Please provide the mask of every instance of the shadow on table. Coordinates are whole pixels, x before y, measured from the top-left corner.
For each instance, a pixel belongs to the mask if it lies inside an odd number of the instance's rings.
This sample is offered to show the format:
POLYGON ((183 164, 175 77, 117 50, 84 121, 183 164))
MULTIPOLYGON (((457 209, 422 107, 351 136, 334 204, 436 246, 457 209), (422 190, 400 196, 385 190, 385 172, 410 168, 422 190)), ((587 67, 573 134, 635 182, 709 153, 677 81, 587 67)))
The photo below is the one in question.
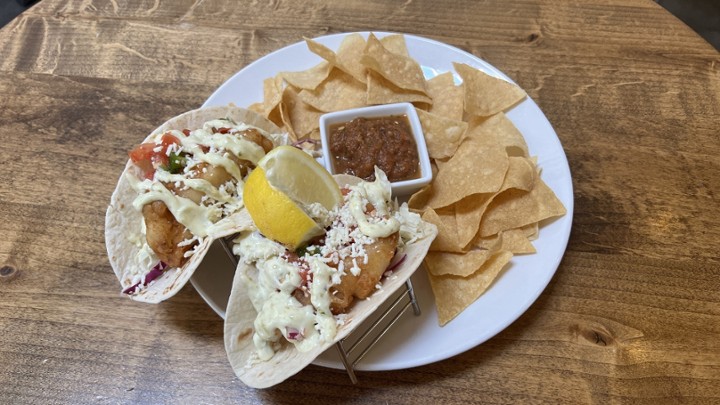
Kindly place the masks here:
POLYGON ((716 49, 720 50, 720 1, 714 0, 654 0, 661 6, 681 20, 701 36, 713 45, 716 49))
POLYGON ((17 16, 34 4, 38 0, 2 0, 0 3, 0 28, 1 28, 11 21, 17 16))
POLYGON ((189 282, 177 295, 160 304, 161 310, 159 316, 168 324, 168 328, 201 339, 210 344, 218 344, 223 345, 223 332, 224 324, 223 319, 212 310, 202 299, 189 282))

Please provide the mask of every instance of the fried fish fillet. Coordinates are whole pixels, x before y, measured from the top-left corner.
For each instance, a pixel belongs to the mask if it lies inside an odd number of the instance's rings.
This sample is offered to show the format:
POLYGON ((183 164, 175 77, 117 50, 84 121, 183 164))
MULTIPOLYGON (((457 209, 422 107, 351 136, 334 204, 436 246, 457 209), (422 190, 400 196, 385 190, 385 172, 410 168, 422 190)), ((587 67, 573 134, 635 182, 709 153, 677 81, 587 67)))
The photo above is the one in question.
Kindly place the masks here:
POLYGON ((394 257, 400 233, 396 232, 386 238, 380 238, 375 242, 364 247, 367 255, 367 264, 360 260, 356 261, 361 270, 357 277, 348 270, 353 267, 352 258, 344 258, 344 264, 345 274, 342 278, 340 284, 331 286, 331 310, 333 314, 344 313, 352 303, 354 298, 365 299, 374 292, 378 283, 394 257))
MULTIPOLYGON (((146 237, 147 243, 160 260, 172 267, 181 267, 187 260, 185 253, 196 245, 197 241, 180 247, 178 244, 193 237, 186 227, 177 221, 164 202, 160 201, 155 201, 145 205, 142 210, 146 228, 146 237)), ((233 179, 231 175, 222 167, 202 162, 194 167, 190 177, 202 179, 211 183, 214 187, 218 187, 233 179)), ((273 147, 273 143, 253 127, 238 133, 242 137, 261 146, 267 154, 273 147)), ((177 187, 170 183, 164 183, 165 187, 176 195, 189 199, 199 205, 204 195, 201 191, 190 188, 177 187)), ((230 154, 229 158, 235 162, 243 175, 247 174, 253 167, 250 161, 242 159, 230 154)))
MULTIPOLYGON (((355 277, 349 270, 353 265, 352 258, 344 258, 344 267, 345 271, 340 284, 334 285, 330 288, 331 306, 330 306, 332 314, 336 315, 347 312, 355 298, 364 299, 371 295, 394 257, 400 233, 396 232, 388 237, 380 238, 375 242, 365 246, 368 259, 366 264, 360 260, 356 260, 361 272, 355 277)), ((292 296, 302 305, 311 305, 311 299, 307 288, 300 286, 292 296)), ((289 253, 288 261, 299 263, 303 263, 294 253, 289 253)), ((328 264, 337 269, 338 265, 328 264)))
POLYGON ((172 267, 180 267, 187 260, 184 256, 185 252, 190 249, 193 245, 182 246, 178 246, 179 243, 187 239, 192 238, 192 234, 182 225, 175 218, 164 202, 160 201, 154 201, 143 206, 142 211, 146 226, 146 238, 148 244, 158 257, 162 261, 172 267))

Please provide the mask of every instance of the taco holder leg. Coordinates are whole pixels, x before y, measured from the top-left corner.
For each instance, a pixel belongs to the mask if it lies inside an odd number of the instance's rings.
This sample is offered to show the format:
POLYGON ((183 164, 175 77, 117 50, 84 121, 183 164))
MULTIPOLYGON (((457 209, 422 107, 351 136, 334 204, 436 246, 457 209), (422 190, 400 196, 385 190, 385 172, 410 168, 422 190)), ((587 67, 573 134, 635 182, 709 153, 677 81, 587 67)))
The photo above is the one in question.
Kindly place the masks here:
MULTIPOLYGON (((335 345, 341 360, 352 383, 357 385, 358 381, 355 371, 355 367, 400 318, 411 307, 415 316, 419 316, 421 312, 413 287, 411 280, 409 278, 405 284, 405 290, 399 294, 388 308, 350 345, 349 349, 345 349, 345 344, 349 344, 349 338, 354 336, 354 334, 337 342, 335 345), (361 346, 369 336, 373 336, 367 342, 366 346, 361 346)), ((237 266, 237 259, 232 252, 232 248, 228 245, 228 241, 232 240, 234 236, 217 239, 234 265, 237 266)))
POLYGON ((342 339, 336 344, 336 348, 340 356, 342 362, 353 384, 357 384, 358 380, 355 371, 355 366, 375 345, 390 329, 411 306, 415 316, 420 315, 420 309, 413 291, 412 283, 409 278, 405 284, 406 289, 401 293, 397 297, 384 313, 381 314, 357 339, 346 351, 345 346, 349 338, 342 339), (376 335, 368 341, 367 346, 361 346, 365 341, 372 334, 376 335), (389 320, 385 325, 381 326, 387 318, 389 320), (360 352, 352 360, 351 359, 356 352, 360 352), (396 308, 402 307, 399 311, 396 308))
POLYGON ((238 261, 234 254, 233 255, 232 249, 228 244, 228 240, 232 240, 234 236, 235 235, 232 236, 218 239, 223 249, 228 256, 235 267, 237 268, 238 261))

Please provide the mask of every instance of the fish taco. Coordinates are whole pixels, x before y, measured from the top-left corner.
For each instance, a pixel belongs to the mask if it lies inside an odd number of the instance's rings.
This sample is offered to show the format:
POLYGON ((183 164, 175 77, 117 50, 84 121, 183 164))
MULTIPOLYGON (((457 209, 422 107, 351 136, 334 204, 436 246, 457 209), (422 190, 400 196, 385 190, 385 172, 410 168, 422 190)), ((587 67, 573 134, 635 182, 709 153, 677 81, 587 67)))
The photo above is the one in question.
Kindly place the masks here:
POLYGON ((399 288, 404 284, 422 262, 437 232, 437 228, 391 198, 390 184, 385 174, 376 168, 374 181, 364 181, 356 177, 345 175, 334 176, 341 190, 342 198, 338 205, 329 211, 313 215, 323 229, 322 233, 295 250, 249 228, 234 239, 233 251, 239 259, 226 314, 225 329, 225 345, 228 357, 236 374, 245 384, 257 388, 265 388, 281 382, 300 371, 330 346, 347 336, 399 288))
POLYGON ((262 157, 276 146, 287 143, 287 135, 272 122, 251 111, 233 106, 199 108, 172 118, 155 130, 139 145, 129 152, 129 159, 121 175, 106 212, 105 231, 106 246, 111 265, 121 285, 123 293, 134 300, 152 303, 158 303, 176 294, 192 276, 214 239, 233 234, 252 226, 252 221, 244 208, 242 196, 244 179, 262 157))

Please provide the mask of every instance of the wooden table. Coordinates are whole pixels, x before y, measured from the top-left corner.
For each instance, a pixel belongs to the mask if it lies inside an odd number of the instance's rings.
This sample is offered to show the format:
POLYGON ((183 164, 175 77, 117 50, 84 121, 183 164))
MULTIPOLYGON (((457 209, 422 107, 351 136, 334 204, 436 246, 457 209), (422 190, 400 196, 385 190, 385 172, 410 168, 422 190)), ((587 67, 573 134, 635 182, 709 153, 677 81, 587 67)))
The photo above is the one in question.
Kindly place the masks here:
POLYGON ((720 401, 720 59, 718 52, 686 26, 650 0, 591 0, 572 5, 536 0, 520 2, 489 1, 327 2, 300 1, 238 2, 225 0, 131 1, 44 0, 0 31, 0 147, 4 161, 0 182, 0 403, 408 403, 661 402, 674 403, 720 401), (104 213, 129 148, 167 118, 198 106, 229 76, 255 59, 303 38, 338 32, 371 30, 404 32, 440 40, 473 53, 507 73, 537 102, 557 131, 569 159, 575 192, 574 225, 565 257, 548 288, 521 318, 488 342, 448 360, 409 370, 359 373, 360 383, 354 387, 343 372, 311 366, 278 387, 261 391, 247 388, 234 377, 222 345, 223 322, 190 286, 163 305, 141 305, 121 297, 104 249, 104 213))

